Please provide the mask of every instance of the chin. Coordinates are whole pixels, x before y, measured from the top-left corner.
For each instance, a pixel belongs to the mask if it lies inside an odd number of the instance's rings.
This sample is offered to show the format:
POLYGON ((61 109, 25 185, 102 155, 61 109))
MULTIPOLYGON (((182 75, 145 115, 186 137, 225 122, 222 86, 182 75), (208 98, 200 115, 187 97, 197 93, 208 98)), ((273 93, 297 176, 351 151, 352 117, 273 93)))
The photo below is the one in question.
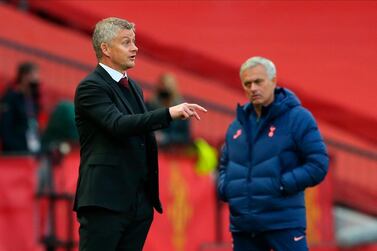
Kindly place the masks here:
POLYGON ((128 63, 126 66, 127 69, 133 68, 135 65, 135 63, 128 63))
POLYGON ((262 105, 263 103, 259 101, 253 101, 252 104, 255 105, 262 105))

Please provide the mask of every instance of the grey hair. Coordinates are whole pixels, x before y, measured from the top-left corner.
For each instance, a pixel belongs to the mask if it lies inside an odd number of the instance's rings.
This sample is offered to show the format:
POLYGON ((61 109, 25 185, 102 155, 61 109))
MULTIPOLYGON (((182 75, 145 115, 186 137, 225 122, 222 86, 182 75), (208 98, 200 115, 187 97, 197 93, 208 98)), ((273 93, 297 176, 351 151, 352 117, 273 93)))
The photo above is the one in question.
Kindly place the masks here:
POLYGON ((268 76, 271 80, 276 77, 276 68, 273 62, 270 60, 269 59, 257 56, 247 59, 240 68, 240 77, 242 73, 245 70, 249 68, 252 68, 258 65, 262 65, 266 70, 268 76))
POLYGON ((102 56, 101 44, 104 43, 109 43, 117 36, 119 32, 126 29, 135 31, 135 27, 134 23, 128 22, 127 20, 114 17, 110 17, 100 21, 97 23, 93 32, 92 38, 92 42, 93 46, 97 59, 101 59, 103 55, 102 56))

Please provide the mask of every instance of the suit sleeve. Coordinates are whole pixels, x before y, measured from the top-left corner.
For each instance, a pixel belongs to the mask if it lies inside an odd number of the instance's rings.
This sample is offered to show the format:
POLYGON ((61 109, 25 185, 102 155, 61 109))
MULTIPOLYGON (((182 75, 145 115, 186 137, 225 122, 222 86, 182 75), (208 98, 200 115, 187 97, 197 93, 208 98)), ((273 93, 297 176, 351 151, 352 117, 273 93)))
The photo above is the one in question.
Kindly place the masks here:
POLYGON ((115 105, 108 90, 104 87, 92 81, 87 81, 80 84, 76 91, 75 100, 75 104, 77 112, 102 128, 115 137, 129 136, 142 134, 167 127, 170 123, 171 119, 166 108, 159 109, 141 114, 123 114, 115 105))
POLYGON ((225 188, 226 172, 228 161, 228 155, 227 144, 225 143, 222 148, 221 153, 219 171, 219 173, 217 181, 217 189, 218 195, 220 199, 226 202, 227 200, 225 194, 225 188))
POLYGON ((296 143, 298 151, 297 153, 302 161, 302 164, 283 174, 281 178, 281 182, 284 190, 287 194, 292 194, 303 190, 308 187, 314 186, 320 183, 325 177, 327 173, 329 160, 326 148, 315 121, 310 112, 304 109, 302 109, 297 112, 294 112, 292 117, 291 132, 296 143))

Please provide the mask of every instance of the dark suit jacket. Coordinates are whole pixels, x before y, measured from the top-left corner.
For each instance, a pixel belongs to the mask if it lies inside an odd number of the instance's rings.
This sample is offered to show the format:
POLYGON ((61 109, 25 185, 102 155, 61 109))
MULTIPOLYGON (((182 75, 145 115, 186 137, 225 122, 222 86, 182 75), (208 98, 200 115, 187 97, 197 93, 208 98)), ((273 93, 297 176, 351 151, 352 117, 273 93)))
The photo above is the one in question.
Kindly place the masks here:
POLYGON ((85 78, 77 87, 75 97, 75 118, 80 138, 81 153, 79 175, 74 206, 76 211, 85 206, 97 206, 121 212, 127 211, 136 197, 143 175, 143 170, 148 167, 148 188, 150 197, 154 207, 158 212, 162 212, 158 189, 158 161, 157 146, 153 132, 155 130, 167 127, 172 120, 167 109, 159 109, 148 113, 144 103, 142 89, 133 81, 129 78, 130 86, 134 91, 144 113, 140 114, 135 114, 118 85, 104 69, 98 65, 96 69, 85 78))

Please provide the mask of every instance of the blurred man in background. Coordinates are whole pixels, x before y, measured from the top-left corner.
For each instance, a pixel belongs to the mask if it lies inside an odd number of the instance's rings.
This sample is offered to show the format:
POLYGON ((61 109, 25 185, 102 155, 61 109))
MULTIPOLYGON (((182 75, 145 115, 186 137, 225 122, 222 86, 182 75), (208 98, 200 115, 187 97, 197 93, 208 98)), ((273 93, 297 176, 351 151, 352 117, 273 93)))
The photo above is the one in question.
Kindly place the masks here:
POLYGON ((75 117, 79 135, 81 150, 80 169, 74 206, 80 223, 80 250, 117 250, 140 251, 143 246, 153 218, 153 206, 160 214, 162 210, 159 198, 158 185, 158 165, 157 146, 153 131, 168 127, 171 121, 178 119, 200 118, 197 111, 207 111, 199 105, 185 103, 148 112, 143 99, 143 93, 139 85, 127 75, 127 70, 135 66, 135 61, 138 50, 135 43, 135 31, 134 24, 120 18, 107 18, 97 23, 93 35, 93 45, 99 64, 78 86, 75 95, 75 117))
POLYGON ((254 57, 249 59, 241 66, 240 75, 242 86, 250 102, 237 108, 237 117, 230 125, 226 134, 226 140, 222 152, 218 185, 218 192, 221 199, 229 203, 231 229, 235 251, 251 250, 256 251, 303 251, 308 250, 306 238, 306 216, 304 196, 304 190, 308 187, 318 185, 324 178, 328 169, 328 157, 325 146, 315 121, 310 112, 302 107, 297 97, 289 90, 276 86, 276 72, 275 65, 270 60, 260 57, 254 57))
POLYGON ((40 101, 39 67, 35 64, 31 62, 24 62, 19 65, 17 72, 17 76, 14 82, 9 87, 1 99, 0 110, 0 134, 3 153, 12 153, 21 154, 34 153, 39 152, 40 148, 38 122, 38 118, 41 106, 40 101))
MULTIPOLYGON (((147 102, 147 106, 149 110, 153 110, 161 108, 166 108, 182 103, 183 99, 179 92, 176 79, 173 74, 167 73, 163 73, 160 77, 154 94, 151 100, 147 102)), ((156 139, 159 146, 164 147, 170 147, 185 146, 191 143, 190 127, 189 120, 177 120, 171 122, 170 126, 161 130, 155 132, 156 139)))

